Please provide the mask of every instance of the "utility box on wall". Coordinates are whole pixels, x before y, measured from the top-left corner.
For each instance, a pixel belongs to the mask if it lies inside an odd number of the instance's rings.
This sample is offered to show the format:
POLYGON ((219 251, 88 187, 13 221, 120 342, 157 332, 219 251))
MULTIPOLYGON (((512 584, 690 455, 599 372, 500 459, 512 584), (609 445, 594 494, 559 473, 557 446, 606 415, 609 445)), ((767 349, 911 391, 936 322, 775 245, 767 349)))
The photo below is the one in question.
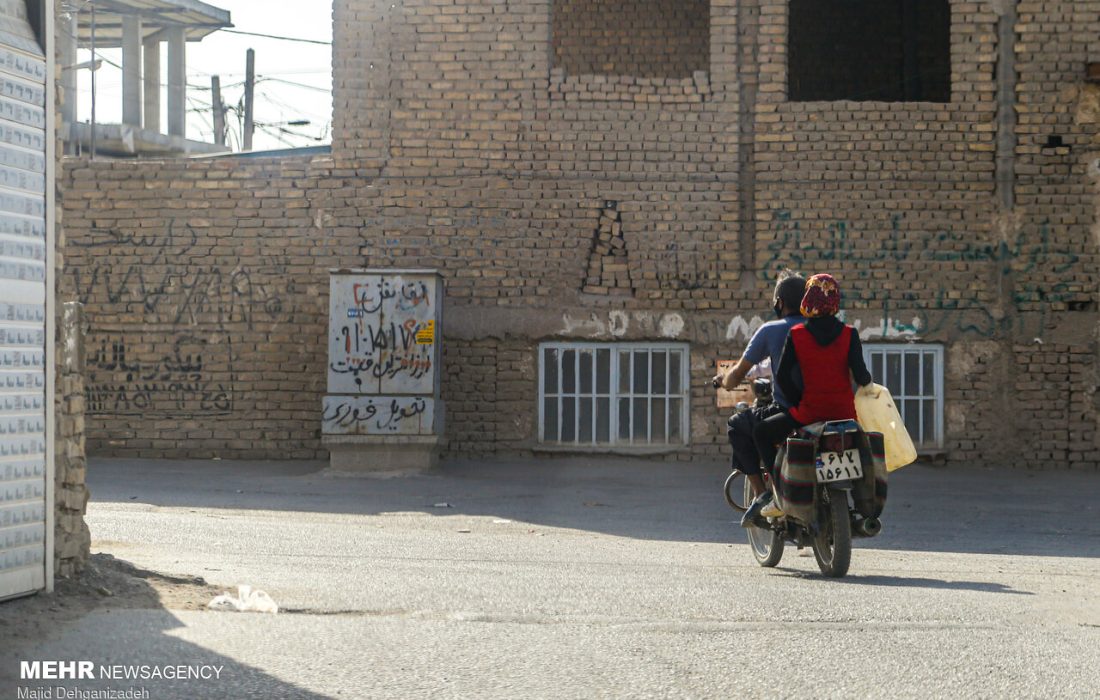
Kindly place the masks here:
POLYGON ((443 432, 443 407, 440 397, 442 277, 434 270, 334 270, 330 272, 328 380, 322 418, 322 442, 330 453, 330 466, 337 471, 376 472, 432 469, 437 463, 443 432))

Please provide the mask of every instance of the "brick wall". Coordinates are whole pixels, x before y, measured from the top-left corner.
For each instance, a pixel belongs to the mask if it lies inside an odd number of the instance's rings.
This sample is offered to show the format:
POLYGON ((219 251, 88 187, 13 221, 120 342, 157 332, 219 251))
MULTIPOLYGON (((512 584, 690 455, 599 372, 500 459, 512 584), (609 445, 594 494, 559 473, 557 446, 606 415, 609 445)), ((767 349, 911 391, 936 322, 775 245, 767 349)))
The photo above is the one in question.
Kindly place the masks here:
POLYGON ((66 168, 67 288, 88 307, 90 397, 89 446, 95 451, 206 456, 320 456, 318 410, 324 382, 327 268, 338 266, 436 267, 446 276, 444 395, 451 454, 524 454, 536 445, 537 343, 550 339, 690 342, 692 355, 692 446, 672 459, 724 456, 723 418, 703 384, 718 359, 737 357, 752 330, 770 314, 770 282, 781 267, 836 273, 844 285, 847 314, 868 341, 910 339, 947 345, 946 425, 949 459, 1096 466, 1096 184, 1090 174, 1100 101, 1080 77, 1095 48, 1097 2, 1019 3, 1016 85, 1007 96, 1020 115, 1018 144, 999 159, 998 53, 999 3, 951 1, 952 102, 787 102, 787 13, 785 0, 712 0, 709 15, 709 65, 675 91, 676 80, 628 76, 580 78, 554 66, 552 3, 340 0, 335 6, 333 155, 316 160, 69 163, 66 168), (1062 356, 1072 357, 1070 398, 1062 409, 1027 389, 1033 375, 1059 374, 1062 356), (1063 426, 1050 444, 1014 438, 1031 425, 1035 410, 1063 426), (1009 160, 1016 166, 1008 208, 996 178, 1009 160), (1013 410, 1016 388, 1038 407, 1013 410), (1052 129, 1067 145, 1042 149, 1052 129), (115 361, 116 346, 125 348, 125 367, 115 361))
POLYGON ((554 67, 560 68, 568 75, 598 74, 647 78, 690 78, 695 71, 707 71, 709 61, 709 2, 701 0, 552 0, 552 46, 554 54, 554 67))
POLYGON ((57 327, 57 369, 55 460, 55 524, 54 571, 57 576, 69 577, 80 572, 86 564, 90 551, 90 531, 84 519, 89 495, 86 480, 87 465, 85 451, 84 317, 80 303, 70 302, 63 305, 57 327))

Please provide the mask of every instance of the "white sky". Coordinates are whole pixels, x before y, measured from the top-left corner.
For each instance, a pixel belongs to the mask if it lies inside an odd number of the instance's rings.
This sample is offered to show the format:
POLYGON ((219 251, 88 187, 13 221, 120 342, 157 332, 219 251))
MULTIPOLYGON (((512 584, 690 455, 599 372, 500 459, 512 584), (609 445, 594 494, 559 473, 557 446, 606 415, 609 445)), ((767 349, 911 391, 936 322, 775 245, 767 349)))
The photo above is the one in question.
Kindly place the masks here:
MULTIPOLYGON (((187 42, 188 138, 213 142, 210 78, 214 73, 221 77, 222 99, 231 108, 241 105, 247 48, 256 50, 256 90, 254 151, 330 143, 331 117, 331 46, 327 46, 231 34, 218 30, 200 42, 187 42), (287 134, 272 124, 308 118, 310 126, 282 126, 297 135, 287 134)), ((204 0, 209 4, 230 11, 234 30, 330 42, 332 34, 332 0, 204 0)), ((96 114, 98 123, 120 123, 121 119, 121 70, 104 62, 96 77, 96 114)), ((89 122, 91 116, 91 71, 79 71, 78 119, 89 122)), ((227 115, 231 144, 236 151, 240 125, 234 111, 227 115)), ((97 51, 105 59, 121 65, 121 49, 97 51)), ((166 129, 166 89, 162 88, 162 130, 166 129)), ((162 44, 162 72, 167 70, 166 44, 162 44)), ((81 63, 90 59, 90 51, 80 50, 81 63)), ((84 24, 90 20, 86 9, 79 20, 84 24)))

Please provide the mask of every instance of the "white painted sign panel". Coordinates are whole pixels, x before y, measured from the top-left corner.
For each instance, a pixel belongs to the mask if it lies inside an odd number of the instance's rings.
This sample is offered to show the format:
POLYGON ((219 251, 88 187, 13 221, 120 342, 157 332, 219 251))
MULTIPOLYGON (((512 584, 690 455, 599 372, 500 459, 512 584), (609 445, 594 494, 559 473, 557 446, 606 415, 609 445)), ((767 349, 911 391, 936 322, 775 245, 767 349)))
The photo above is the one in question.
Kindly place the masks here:
POLYGON ((411 395, 434 396, 438 387, 440 309, 442 297, 442 281, 436 273, 365 271, 333 272, 330 283, 329 361, 327 390, 329 394, 366 395, 411 395))

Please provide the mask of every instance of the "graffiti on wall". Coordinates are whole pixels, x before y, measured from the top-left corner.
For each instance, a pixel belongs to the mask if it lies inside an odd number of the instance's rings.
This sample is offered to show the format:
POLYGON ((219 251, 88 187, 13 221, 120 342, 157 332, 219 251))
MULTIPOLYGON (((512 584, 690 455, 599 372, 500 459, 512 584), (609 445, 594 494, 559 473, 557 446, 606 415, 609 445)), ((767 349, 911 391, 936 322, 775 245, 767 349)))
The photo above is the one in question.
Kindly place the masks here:
POLYGON ((433 394, 436 380, 436 316, 440 290, 436 278, 422 276, 407 278, 399 274, 364 274, 360 275, 333 275, 330 292, 330 322, 328 390, 330 394, 433 394))
POLYGON ((429 434, 433 432, 435 403, 431 397, 341 396, 325 396, 323 405, 322 426, 323 434, 340 435, 412 435, 429 434))
POLYGON ((222 328, 232 324, 243 324, 250 328, 258 321, 278 321, 284 318, 284 294, 293 290, 279 291, 269 280, 286 280, 286 267, 278 259, 261 275, 247 266, 238 265, 228 268, 211 259, 208 242, 200 243, 198 235, 192 227, 173 221, 164 232, 135 234, 112 230, 93 230, 84 238, 73 238, 70 247, 85 251, 86 263, 68 267, 78 299, 86 305, 107 302, 130 313, 139 312, 144 322, 182 326, 205 325, 222 328))
POLYGON ((976 268, 998 278, 1023 277, 1042 271, 1054 278, 1065 277, 1081 260, 1074 249, 1054 244, 1049 223, 1044 223, 1035 231, 1019 230, 1013 239, 992 243, 975 241, 956 231, 919 232, 902 230, 903 215, 891 215, 888 233, 883 237, 875 237, 874 245, 860 244, 853 234, 853 223, 841 220, 830 223, 825 234, 804 232, 789 210, 779 209, 774 215, 774 239, 767 247, 767 255, 760 276, 770 282, 778 271, 788 266, 809 273, 831 263, 842 264, 858 278, 844 287, 847 303, 884 310, 883 337, 905 332, 958 332, 989 337, 1004 332, 1023 331, 1025 321, 1016 311, 1036 311, 1033 330, 1040 335, 1054 307, 1076 301, 1081 295, 1066 281, 1048 283, 1030 280, 1011 284, 1010 309, 996 309, 976 298, 973 293, 940 287, 929 298, 917 292, 889 289, 875 283, 874 271, 885 268, 897 272, 901 263, 934 263, 942 267, 963 262, 969 271, 976 268))
POLYGON ((183 417, 226 414, 232 411, 235 379, 232 332, 242 326, 252 330, 258 322, 276 323, 288 318, 283 299, 293 293, 293 282, 287 280, 286 267, 280 259, 271 257, 261 272, 243 265, 222 266, 210 255, 211 241, 201 238, 193 227, 174 221, 161 231, 130 233, 114 230, 94 230, 70 240, 71 258, 65 269, 78 299, 93 309, 105 309, 136 320, 128 330, 97 328, 98 314, 89 314, 93 329, 88 340, 87 408, 90 415, 170 415, 183 417))
POLYGON ((141 332, 115 331, 93 331, 87 341, 86 378, 85 395, 87 412, 91 415, 161 415, 182 416, 217 415, 231 413, 233 405, 232 379, 233 375, 229 336, 223 333, 183 334, 170 331, 146 331, 141 332))
POLYGON ((712 289, 717 287, 719 276, 719 259, 708 246, 702 249, 693 242, 668 242, 652 262, 655 269, 656 278, 661 289, 680 290, 712 289))

